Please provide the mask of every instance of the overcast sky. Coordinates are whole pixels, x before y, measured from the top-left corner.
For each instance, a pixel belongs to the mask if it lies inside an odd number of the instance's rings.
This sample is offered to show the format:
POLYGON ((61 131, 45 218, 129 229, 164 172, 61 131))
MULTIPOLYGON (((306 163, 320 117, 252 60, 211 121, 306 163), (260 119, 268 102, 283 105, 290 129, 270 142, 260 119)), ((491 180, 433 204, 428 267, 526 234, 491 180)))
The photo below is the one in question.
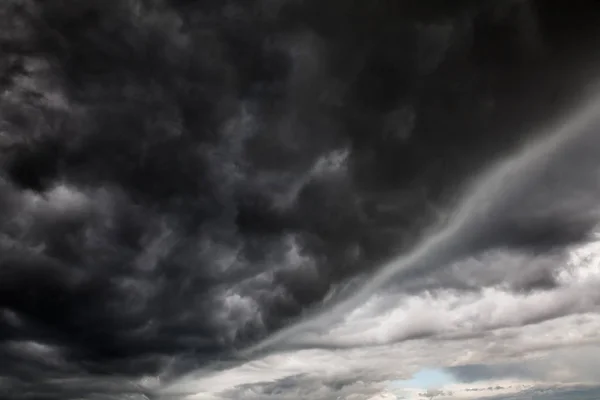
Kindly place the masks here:
POLYGON ((582 400, 598 397, 600 370, 600 95, 597 69, 600 7, 595 1, 492 0, 488 1, 212 0, 3 0, 0 7, 0 398, 13 400, 268 400, 507 399, 582 400))

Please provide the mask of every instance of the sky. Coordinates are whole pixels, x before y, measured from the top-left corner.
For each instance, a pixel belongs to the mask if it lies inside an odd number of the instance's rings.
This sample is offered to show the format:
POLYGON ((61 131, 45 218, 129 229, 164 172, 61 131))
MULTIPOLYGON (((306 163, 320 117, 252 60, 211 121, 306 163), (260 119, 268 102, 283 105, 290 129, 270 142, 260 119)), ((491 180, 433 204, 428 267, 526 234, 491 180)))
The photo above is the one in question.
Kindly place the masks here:
POLYGON ((0 3, 0 391, 0 398, 10 400, 463 400, 591 400, 600 396, 600 90, 599 71, 600 5, 596 1, 502 0, 384 0, 370 1, 328 0, 5 0, 0 3))

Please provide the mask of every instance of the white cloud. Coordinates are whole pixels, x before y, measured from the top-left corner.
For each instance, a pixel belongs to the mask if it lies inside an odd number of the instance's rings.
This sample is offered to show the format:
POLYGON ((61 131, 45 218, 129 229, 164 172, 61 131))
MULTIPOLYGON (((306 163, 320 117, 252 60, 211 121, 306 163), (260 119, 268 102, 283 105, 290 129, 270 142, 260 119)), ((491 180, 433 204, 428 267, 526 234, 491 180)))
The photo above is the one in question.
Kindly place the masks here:
MULTIPOLYGON (((562 284, 552 289, 527 293, 514 293, 500 287, 489 287, 470 293, 447 290, 409 295, 382 292, 346 316, 340 323, 290 337, 285 345, 290 349, 306 346, 305 350, 291 350, 270 354, 226 369, 211 372, 201 371, 162 388, 165 393, 188 393, 191 399, 218 398, 232 398, 236 387, 248 390, 255 385, 276 384, 280 380, 290 379, 296 382, 289 390, 301 390, 305 382, 312 381, 311 392, 303 394, 304 398, 327 399, 346 391, 324 384, 316 387, 314 382, 344 381, 351 377, 357 377, 376 386, 392 380, 406 379, 421 369, 430 366, 456 366, 472 364, 490 364, 515 361, 526 362, 529 370, 541 380, 569 383, 596 380, 590 365, 600 358, 588 348, 574 351, 573 347, 600 343, 600 315, 596 312, 600 299, 600 253, 594 253, 600 244, 593 243, 574 250, 570 264, 556 270, 562 284)), ((284 396, 260 392, 260 396, 242 398, 272 399, 284 396)))

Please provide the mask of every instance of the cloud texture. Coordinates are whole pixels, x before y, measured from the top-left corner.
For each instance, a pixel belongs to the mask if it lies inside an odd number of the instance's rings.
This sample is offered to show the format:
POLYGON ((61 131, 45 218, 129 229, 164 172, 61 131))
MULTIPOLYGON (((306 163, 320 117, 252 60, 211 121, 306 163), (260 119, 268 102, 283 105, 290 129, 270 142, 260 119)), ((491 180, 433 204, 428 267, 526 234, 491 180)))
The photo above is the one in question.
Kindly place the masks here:
POLYGON ((520 380, 585 385, 599 378, 571 368, 590 353, 562 350, 595 345, 599 326, 598 216, 600 151, 596 47, 600 9, 592 0, 570 4, 548 1, 315 1, 7 0, 0 4, 0 331, 0 397, 8 399, 366 399, 384 396, 390 382, 409 377, 423 367, 445 367, 464 384, 471 383, 473 367, 483 380, 515 378, 501 367, 538 357, 565 361, 552 378, 536 370, 545 364, 532 361, 519 374, 520 380))

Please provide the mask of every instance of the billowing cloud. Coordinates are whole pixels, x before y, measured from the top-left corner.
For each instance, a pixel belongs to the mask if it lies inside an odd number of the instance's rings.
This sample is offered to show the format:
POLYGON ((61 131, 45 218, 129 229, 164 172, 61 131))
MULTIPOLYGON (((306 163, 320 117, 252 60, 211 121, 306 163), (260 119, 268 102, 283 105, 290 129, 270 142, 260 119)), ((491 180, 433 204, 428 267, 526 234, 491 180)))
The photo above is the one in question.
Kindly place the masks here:
POLYGON ((456 388, 410 388, 415 396, 437 398, 451 390, 528 384, 527 390, 540 390, 554 380, 553 391, 597 383, 593 358, 599 330, 599 161, 596 37, 600 10, 592 0, 557 5, 540 1, 443 2, 439 1, 243 1, 126 0, 61 1, 9 0, 0 3, 0 274, 0 397, 8 399, 354 399, 386 399, 393 395, 390 388, 424 368, 446 368, 456 388))

